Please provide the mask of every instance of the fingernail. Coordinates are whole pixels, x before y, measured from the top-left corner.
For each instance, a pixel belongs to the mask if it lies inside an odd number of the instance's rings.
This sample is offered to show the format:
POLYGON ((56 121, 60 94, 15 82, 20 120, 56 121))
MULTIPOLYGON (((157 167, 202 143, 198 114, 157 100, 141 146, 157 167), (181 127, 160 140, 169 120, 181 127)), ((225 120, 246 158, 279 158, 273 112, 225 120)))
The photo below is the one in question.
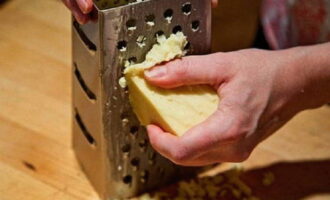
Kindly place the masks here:
POLYGON ((82 8, 81 9, 84 14, 87 14, 88 12, 88 3, 84 0, 80 0, 80 1, 82 4, 82 8))
POLYGON ((153 68, 145 71, 145 76, 147 76, 149 78, 158 78, 163 76, 166 75, 167 71, 166 67, 155 67, 153 68))

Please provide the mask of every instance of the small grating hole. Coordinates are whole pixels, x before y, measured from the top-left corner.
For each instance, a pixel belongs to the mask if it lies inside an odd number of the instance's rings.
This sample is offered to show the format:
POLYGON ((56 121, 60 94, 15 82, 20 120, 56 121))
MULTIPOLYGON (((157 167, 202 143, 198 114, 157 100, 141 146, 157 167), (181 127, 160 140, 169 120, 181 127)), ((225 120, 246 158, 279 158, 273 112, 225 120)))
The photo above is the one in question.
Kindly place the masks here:
POLYGON ((196 20, 191 23, 191 27, 194 32, 197 31, 198 31, 200 23, 198 20, 196 20))
POLYGON ((154 26, 155 24, 155 17, 152 13, 151 15, 147 15, 145 18, 145 21, 148 26, 154 26))
POLYGON ((126 24, 127 29, 131 31, 136 30, 136 20, 135 19, 131 19, 127 21, 126 24))
POLYGON ((123 145, 121 149, 123 153, 128 153, 131 149, 131 148, 130 144, 127 144, 123 145))
POLYGON ((123 177, 123 182, 126 184, 131 184, 132 182, 132 176, 131 175, 127 175, 123 177))
POLYGON ((143 152, 145 152, 147 148, 148 143, 146 139, 142 140, 139 142, 140 151, 141 150, 143 152))
POLYGON ((156 38, 165 34, 164 31, 160 31, 162 30, 158 31, 155 33, 155 38, 156 38))
POLYGON ((138 167, 140 162, 139 158, 133 158, 131 161, 131 165, 135 167, 138 167))
POLYGON ((127 49, 127 42, 123 40, 124 41, 119 41, 117 44, 117 49, 121 52, 125 52, 127 49))
POLYGON ((129 115, 128 112, 122 112, 120 116, 121 120, 122 119, 128 118, 129 115))
POLYGON ((137 135, 139 128, 138 126, 132 126, 130 129, 130 133, 133 135, 137 135))
POLYGON ((173 10, 171 9, 167 9, 164 13, 164 18, 166 19, 168 23, 171 23, 171 21, 173 17, 173 10))
POLYGON ((145 148, 147 145, 147 141, 145 138, 143 141, 142 139, 139 143, 139 145, 141 148, 145 148))
POLYGON ((148 179, 149 175, 149 172, 146 170, 145 170, 141 172, 140 176, 140 180, 142 183, 146 183, 148 179))
POLYGON ((141 35, 139 37, 138 35, 136 42, 139 47, 142 48, 147 45, 146 44, 145 42, 147 38, 145 36, 141 35))
POLYGON ((175 35, 177 32, 181 32, 182 31, 182 27, 179 25, 178 25, 174 27, 172 31, 175 35))
POLYGON ((182 8, 182 12, 186 15, 190 15, 191 13, 192 7, 191 3, 187 2, 188 3, 183 4, 182 8))
POLYGON ((190 42, 186 42, 188 43, 184 46, 184 50, 186 51, 190 50, 191 46, 190 42))
POLYGON ((153 152, 149 152, 148 157, 148 162, 150 165, 154 165, 155 164, 155 160, 156 156, 155 152, 151 151, 153 152))
POLYGON ((132 58, 131 56, 128 60, 130 64, 134 64, 137 63, 137 58, 133 56, 132 58))

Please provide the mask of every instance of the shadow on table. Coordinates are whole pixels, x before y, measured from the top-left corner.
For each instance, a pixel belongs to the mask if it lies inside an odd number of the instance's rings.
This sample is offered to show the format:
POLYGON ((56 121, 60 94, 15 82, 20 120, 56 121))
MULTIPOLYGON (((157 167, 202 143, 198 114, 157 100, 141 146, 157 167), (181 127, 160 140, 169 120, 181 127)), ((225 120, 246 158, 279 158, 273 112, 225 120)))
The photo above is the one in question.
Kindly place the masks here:
POLYGON ((0 8, 2 8, 5 4, 6 3, 10 1, 7 0, 0 0, 0 8))
POLYGON ((240 199, 255 200, 300 200, 310 196, 324 194, 330 195, 330 160, 323 160, 311 161, 290 162, 282 162, 273 164, 269 166, 244 171, 234 168, 211 177, 195 178, 178 182, 167 187, 146 195, 142 199, 164 199, 168 200, 173 199, 187 200, 191 199, 195 200, 199 199, 208 200, 236 200, 240 199))
POLYGON ((261 199, 270 200, 299 200, 309 196, 320 194, 329 194, 329 200, 330 198, 330 160, 321 160, 317 161, 284 162, 278 163, 265 167, 257 169, 252 169, 241 174, 241 178, 246 184, 250 186, 255 195, 261 199), (274 180, 272 184, 266 187, 261 181, 267 173, 272 173, 274 176, 274 180))

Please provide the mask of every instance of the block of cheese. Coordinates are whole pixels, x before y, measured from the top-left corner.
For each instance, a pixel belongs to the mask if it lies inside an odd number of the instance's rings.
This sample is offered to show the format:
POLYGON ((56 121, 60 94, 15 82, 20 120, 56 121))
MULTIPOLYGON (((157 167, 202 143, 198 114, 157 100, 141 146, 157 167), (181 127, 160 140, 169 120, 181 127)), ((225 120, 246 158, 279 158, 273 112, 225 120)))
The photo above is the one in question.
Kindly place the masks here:
POLYGON ((133 109, 142 125, 155 124, 159 126, 166 131, 181 137, 189 129, 207 119, 217 108, 219 101, 217 94, 213 88, 207 85, 184 86, 172 89, 164 89, 150 84, 145 80, 143 71, 165 61, 169 61, 175 58, 182 57, 184 53, 183 49, 187 41, 185 36, 180 32, 176 34, 172 34, 167 40, 164 36, 158 38, 158 44, 154 45, 152 49, 148 53, 144 62, 126 67, 125 76, 129 90, 129 96, 133 109))

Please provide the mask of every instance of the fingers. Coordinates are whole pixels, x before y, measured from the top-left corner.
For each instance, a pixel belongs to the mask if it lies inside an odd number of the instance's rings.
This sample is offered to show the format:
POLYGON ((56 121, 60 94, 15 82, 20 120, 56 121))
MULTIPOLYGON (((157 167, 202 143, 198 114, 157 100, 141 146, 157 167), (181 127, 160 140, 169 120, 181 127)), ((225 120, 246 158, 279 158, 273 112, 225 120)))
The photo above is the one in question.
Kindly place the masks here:
MULTIPOLYGON (((82 10, 80 8, 76 0, 62 0, 65 5, 71 10, 73 15, 80 24, 84 24, 88 22, 90 19, 89 15, 88 14, 84 14, 82 10)), ((91 9, 94 7, 89 8, 87 5, 86 9, 91 9)), ((87 0, 86 1, 87 3, 87 0)), ((92 7, 92 4, 91 5, 92 7)))
POLYGON ((160 153, 162 155, 170 160, 175 163, 178 163, 183 160, 187 160, 187 158, 183 156, 189 155, 187 153, 189 146, 185 146, 185 145, 182 140, 178 137, 169 133, 165 132, 160 128, 158 126, 152 125, 148 125, 147 128, 148 133, 151 145, 152 145, 154 149, 160 153))
POLYGON ((167 63, 163 65, 157 66, 149 70, 145 71, 145 78, 152 84, 165 88, 169 88, 178 87, 183 85, 204 84, 219 84, 227 79, 229 74, 226 65, 222 60, 222 53, 218 53, 202 56, 190 56, 175 60, 167 63))
POLYGON ((236 87, 236 83, 234 82, 226 85, 219 93, 223 95, 219 107, 216 112, 203 122, 187 131, 183 136, 178 137, 164 131, 156 126, 148 126, 148 131, 151 145, 166 158, 177 164, 183 165, 194 166, 204 165, 222 161, 235 162, 245 160, 256 143, 251 135, 255 130, 256 126, 255 121, 251 116, 250 109, 245 107, 246 99, 245 94, 240 94, 236 87))
POLYGON ((91 12, 93 8, 93 4, 91 0, 75 0, 77 3, 79 7, 83 14, 87 14, 91 12))
POLYGON ((215 8, 218 6, 218 0, 212 0, 212 7, 215 8))
POLYGON ((207 120, 186 132, 182 137, 178 137, 164 131, 158 127, 150 124, 147 128, 151 144, 154 148, 156 150, 165 157, 177 164, 183 165, 196 166, 213 163, 218 160, 225 159, 219 154, 217 160, 214 159, 215 155, 209 158, 205 157, 198 159, 197 158, 214 150, 220 148, 224 145, 228 145, 237 141, 243 136, 244 132, 241 131, 239 121, 238 113, 230 113, 233 111, 224 109, 225 110, 219 110, 210 117, 207 120))

